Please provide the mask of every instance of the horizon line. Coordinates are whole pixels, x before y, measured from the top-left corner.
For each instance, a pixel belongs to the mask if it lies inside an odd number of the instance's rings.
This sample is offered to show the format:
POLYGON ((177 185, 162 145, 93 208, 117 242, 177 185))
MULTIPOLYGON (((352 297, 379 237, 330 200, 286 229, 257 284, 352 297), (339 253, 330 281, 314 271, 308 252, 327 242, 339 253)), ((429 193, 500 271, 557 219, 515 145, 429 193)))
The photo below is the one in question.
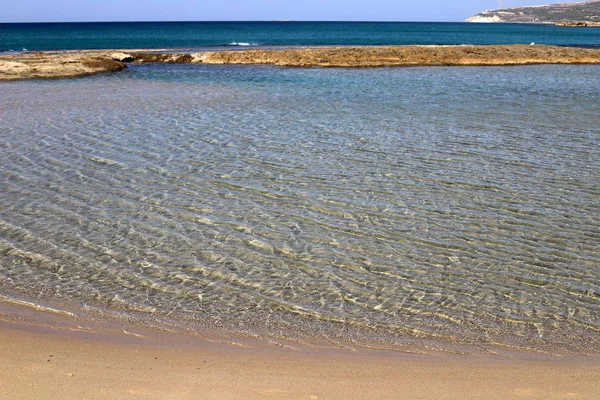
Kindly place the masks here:
POLYGON ((0 21, 0 24, 55 24, 72 23, 188 23, 227 23, 240 22, 249 23, 253 22, 260 23, 270 22, 287 23, 296 23, 300 22, 305 23, 333 23, 337 22, 344 23, 465 23, 465 21, 435 21, 413 20, 136 20, 88 21, 81 20, 83 21, 10 21, 6 22, 0 21))

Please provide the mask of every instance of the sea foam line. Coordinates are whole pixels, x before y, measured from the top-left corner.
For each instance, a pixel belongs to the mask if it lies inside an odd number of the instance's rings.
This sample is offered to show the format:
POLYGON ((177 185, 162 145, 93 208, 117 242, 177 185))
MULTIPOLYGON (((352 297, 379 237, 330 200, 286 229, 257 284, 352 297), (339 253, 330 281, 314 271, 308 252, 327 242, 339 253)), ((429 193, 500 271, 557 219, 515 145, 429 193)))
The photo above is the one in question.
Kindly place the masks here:
POLYGON ((44 306, 31 302, 16 299, 12 298, 2 295, 0 295, 0 302, 26 307, 32 308, 39 311, 51 313, 68 316, 74 318, 78 317, 76 314, 63 310, 56 309, 44 306))

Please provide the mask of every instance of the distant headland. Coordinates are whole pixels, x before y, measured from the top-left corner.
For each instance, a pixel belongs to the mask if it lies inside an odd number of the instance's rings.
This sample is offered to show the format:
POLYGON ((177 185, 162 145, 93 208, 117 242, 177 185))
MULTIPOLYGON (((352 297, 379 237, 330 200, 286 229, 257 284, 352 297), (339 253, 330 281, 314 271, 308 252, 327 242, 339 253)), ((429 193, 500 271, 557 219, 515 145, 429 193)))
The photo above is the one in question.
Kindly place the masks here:
POLYGON ((487 10, 466 19, 466 22, 518 23, 550 23, 562 26, 600 26, 600 0, 591 0, 593 1, 578 2, 562 4, 554 4, 539 6, 520 7, 492 10, 487 10))

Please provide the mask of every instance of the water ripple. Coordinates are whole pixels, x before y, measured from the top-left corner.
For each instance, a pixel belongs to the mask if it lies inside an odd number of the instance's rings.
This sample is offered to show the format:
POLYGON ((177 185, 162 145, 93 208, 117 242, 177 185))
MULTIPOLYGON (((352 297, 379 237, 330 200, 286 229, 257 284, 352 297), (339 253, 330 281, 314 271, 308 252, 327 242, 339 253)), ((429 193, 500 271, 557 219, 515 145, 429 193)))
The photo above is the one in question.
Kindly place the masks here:
POLYGON ((502 68, 421 68, 370 70, 283 69, 264 67, 134 66, 122 74, 64 81, 3 83, 0 104, 0 286, 33 298, 48 296, 117 311, 139 313, 144 318, 187 327, 217 327, 255 336, 356 342, 371 346, 407 346, 465 351, 487 345, 596 355, 600 347, 600 139, 598 114, 600 81, 597 66, 549 66, 502 68))

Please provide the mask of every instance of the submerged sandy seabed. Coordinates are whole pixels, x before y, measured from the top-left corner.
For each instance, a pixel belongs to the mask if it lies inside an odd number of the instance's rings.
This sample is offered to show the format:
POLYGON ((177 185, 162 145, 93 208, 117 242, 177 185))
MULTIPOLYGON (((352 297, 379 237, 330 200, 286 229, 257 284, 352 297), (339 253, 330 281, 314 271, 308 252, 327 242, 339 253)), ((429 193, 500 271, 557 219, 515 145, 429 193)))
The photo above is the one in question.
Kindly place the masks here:
POLYGON ((28 52, 16 55, 7 55, 0 57, 0 80, 16 80, 32 78, 57 78, 82 76, 105 72, 115 72, 126 68, 126 62, 150 62, 220 64, 258 64, 297 67, 378 67, 401 66, 448 66, 452 65, 481 66, 523 65, 532 64, 600 64, 600 50, 542 45, 508 45, 468 46, 378 46, 293 48, 226 51, 214 51, 198 53, 173 52, 162 50, 105 50, 58 52, 28 52))
POLYGON ((335 349, 323 347, 300 347, 278 346, 264 342, 184 335, 149 329, 124 322, 103 324, 100 320, 82 319, 66 311, 51 308, 35 307, 28 303, 1 301, 0 306, 0 399, 104 399, 108 398, 129 399, 391 399, 520 399, 597 399, 600 395, 600 362, 594 358, 531 357, 525 354, 496 356, 420 355, 363 349, 335 349))
MULTIPOLYGON (((365 349, 335 349, 323 347, 297 347, 206 336, 186 337, 173 333, 154 331, 126 323, 106 324, 102 321, 86 321, 67 310, 53 309, 4 299, 0 304, 0 399, 107 399, 225 399, 395 399, 399 398, 488 399, 593 399, 600 398, 600 360, 593 358, 532 357, 528 355, 415 355, 365 349)), ((600 63, 600 51, 546 46, 410 46, 394 47, 328 48, 187 53, 128 51, 131 59, 109 52, 30 53, 0 58, 0 80, 71 77, 122 70, 130 62, 159 62, 225 64, 265 64, 287 66, 358 67, 431 65, 508 65, 554 63, 600 63)))

